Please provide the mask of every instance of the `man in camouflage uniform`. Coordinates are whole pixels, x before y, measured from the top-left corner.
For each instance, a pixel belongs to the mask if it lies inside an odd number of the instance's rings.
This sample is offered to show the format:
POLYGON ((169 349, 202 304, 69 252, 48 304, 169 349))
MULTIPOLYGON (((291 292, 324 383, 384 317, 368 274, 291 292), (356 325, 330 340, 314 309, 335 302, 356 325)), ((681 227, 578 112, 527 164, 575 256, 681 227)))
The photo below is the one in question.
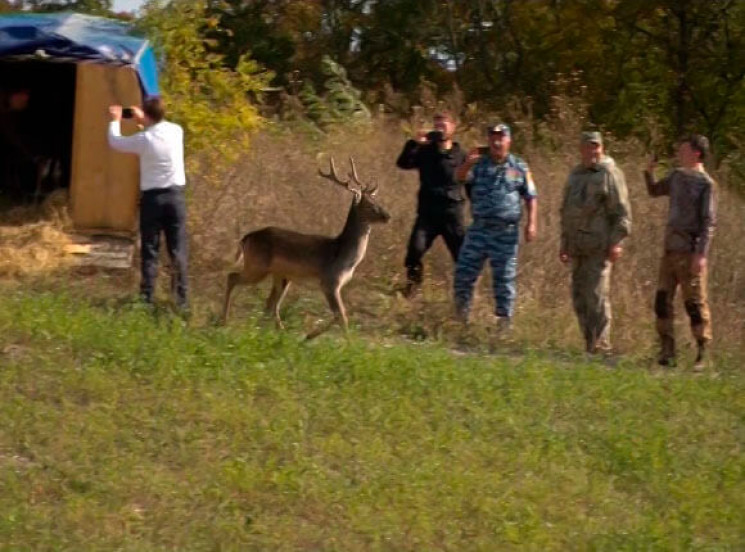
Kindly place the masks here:
POLYGON ((572 170, 568 179, 561 208, 561 235, 560 260, 564 263, 572 262, 572 300, 588 353, 610 352, 611 307, 609 297, 612 264, 622 255, 622 241, 630 234, 631 212, 624 175, 611 158, 604 154, 602 138, 600 132, 582 132, 580 144, 581 163, 572 170))
POLYGON ((703 164, 709 148, 709 143, 705 136, 693 135, 680 143, 677 154, 679 167, 659 181, 654 182, 655 159, 650 162, 644 174, 649 195, 655 197, 667 195, 671 198, 664 242, 664 254, 660 266, 658 288, 655 299, 655 310, 661 346, 659 365, 670 366, 675 365, 674 310, 674 299, 677 287, 681 287, 686 311, 690 319, 691 329, 698 347, 694 368, 703 369, 705 362, 707 345, 712 339, 710 312, 707 297, 708 264, 707 259, 716 221, 716 186, 713 180, 706 172, 703 164))
POLYGON ((527 164, 520 158, 510 153, 511 139, 510 128, 503 123, 487 128, 489 144, 488 151, 477 148, 469 152, 465 163, 456 170, 456 178, 469 184, 473 223, 469 228, 457 260, 454 282, 455 302, 458 315, 465 323, 469 319, 473 290, 486 258, 490 261, 498 325, 503 329, 509 328, 513 313, 516 290, 515 282, 519 236, 519 224, 522 212, 521 197, 526 202, 527 222, 525 226, 525 239, 529 242, 535 238, 537 230, 537 193, 527 164))

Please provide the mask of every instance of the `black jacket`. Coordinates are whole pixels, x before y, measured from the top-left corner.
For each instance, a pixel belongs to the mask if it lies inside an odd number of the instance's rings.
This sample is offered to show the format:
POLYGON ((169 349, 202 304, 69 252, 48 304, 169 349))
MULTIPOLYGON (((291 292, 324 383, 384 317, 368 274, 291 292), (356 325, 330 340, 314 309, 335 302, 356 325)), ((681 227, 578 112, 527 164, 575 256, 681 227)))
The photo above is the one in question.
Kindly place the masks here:
POLYGON ((466 196, 463 185, 457 182, 455 178, 455 169, 465 161, 466 155, 457 142, 453 142, 452 149, 442 152, 436 144, 420 144, 413 140, 408 140, 396 162, 397 166, 402 169, 419 169, 420 187, 418 194, 418 211, 430 213, 464 209, 466 196))

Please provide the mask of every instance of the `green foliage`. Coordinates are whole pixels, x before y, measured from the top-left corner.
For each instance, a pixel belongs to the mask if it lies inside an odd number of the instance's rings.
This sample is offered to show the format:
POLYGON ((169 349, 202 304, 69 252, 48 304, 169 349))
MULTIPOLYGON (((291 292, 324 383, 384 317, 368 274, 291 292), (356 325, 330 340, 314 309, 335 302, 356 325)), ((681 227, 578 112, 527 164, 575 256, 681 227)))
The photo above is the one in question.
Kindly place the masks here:
POLYGON ((24 9, 41 12, 72 11, 102 16, 111 15, 111 11, 113 4, 112 0, 23 0, 16 3, 24 9))
POLYGON ((600 550, 738 549, 745 524, 745 459, 742 455, 745 383, 739 363, 720 367, 720 378, 654 373, 630 364, 612 372, 598 365, 539 357, 458 357, 434 345, 372 346, 354 336, 348 343, 327 337, 309 346, 299 345, 295 336, 250 324, 236 328, 186 327, 177 319, 154 317, 135 306, 94 305, 68 295, 6 290, 0 312, 0 487, 0 541, 10 549, 125 550, 375 550, 595 549, 600 550))
POLYGON ((324 84, 326 91, 324 100, 329 107, 331 117, 337 121, 347 120, 353 118, 369 118, 370 114, 367 108, 361 100, 361 92, 354 87, 348 78, 346 70, 339 64, 326 55, 322 61, 322 70, 327 79, 324 84))
POLYGON ((219 20, 207 17, 205 1, 176 0, 166 3, 156 0, 151 0, 143 6, 143 15, 139 22, 141 29, 150 37, 163 61, 161 68, 161 83, 169 108, 170 117, 184 126, 189 152, 212 153, 210 164, 219 158, 227 162, 236 159, 245 147, 249 132, 257 128, 262 120, 250 98, 259 95, 271 76, 251 59, 248 52, 241 55, 232 69, 226 66, 223 55, 211 51, 207 32, 218 28, 219 20))
POLYGON ((0 14, 7 13, 15 11, 20 8, 16 3, 9 0, 0 0, 0 14))
POLYGON ((324 83, 324 92, 322 96, 318 96, 310 82, 305 82, 299 97, 305 108, 307 116, 318 125, 323 128, 331 125, 352 122, 370 122, 370 112, 361 99, 362 93, 352 85, 344 68, 329 57, 325 56, 322 63, 323 74, 327 77, 324 83))
MULTIPOLYGON (((551 117, 556 95, 565 94, 588 105, 589 123, 610 131, 617 136, 635 136, 658 151, 664 149, 682 133, 694 130, 707 134, 714 143, 718 161, 726 159, 742 163, 739 152, 745 136, 745 3, 728 0, 697 1, 687 0, 587 0, 558 3, 554 0, 470 2, 407 1, 310 0, 230 0, 211 2, 210 13, 222 19, 229 33, 222 34, 217 49, 228 54, 231 65, 241 53, 256 50, 262 62, 279 73, 275 84, 290 85, 289 75, 296 71, 318 91, 323 85, 325 54, 347 68, 351 82, 368 97, 391 97, 391 92, 406 95, 409 101, 417 101, 420 82, 432 82, 441 96, 455 89, 465 92, 464 104, 474 103, 498 111, 517 100, 522 112, 543 121, 551 117), (568 82, 577 83, 569 89, 563 86, 568 82)), ((314 102, 309 85, 304 92, 310 103, 314 102)))

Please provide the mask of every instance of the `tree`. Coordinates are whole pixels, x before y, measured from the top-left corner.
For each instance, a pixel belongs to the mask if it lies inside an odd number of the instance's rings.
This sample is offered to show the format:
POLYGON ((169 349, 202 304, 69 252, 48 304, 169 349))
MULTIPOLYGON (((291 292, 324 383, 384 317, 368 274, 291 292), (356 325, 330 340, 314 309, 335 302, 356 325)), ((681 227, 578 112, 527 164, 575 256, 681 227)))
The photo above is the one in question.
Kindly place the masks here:
POLYGON ((43 12, 72 11, 96 15, 110 15, 112 12, 112 0, 23 0, 23 7, 32 11, 43 12))
POLYGON ((206 2, 202 0, 172 0, 164 5, 158 0, 149 0, 143 7, 144 14, 138 22, 140 27, 152 41, 163 61, 160 78, 164 96, 169 106, 169 115, 183 125, 190 150, 206 152, 212 162, 218 164, 236 157, 244 150, 249 132, 261 124, 261 119, 250 99, 251 95, 259 95, 272 76, 247 56, 240 57, 233 68, 227 67, 223 55, 209 51, 208 30, 215 30, 219 24, 217 19, 208 17, 206 2))

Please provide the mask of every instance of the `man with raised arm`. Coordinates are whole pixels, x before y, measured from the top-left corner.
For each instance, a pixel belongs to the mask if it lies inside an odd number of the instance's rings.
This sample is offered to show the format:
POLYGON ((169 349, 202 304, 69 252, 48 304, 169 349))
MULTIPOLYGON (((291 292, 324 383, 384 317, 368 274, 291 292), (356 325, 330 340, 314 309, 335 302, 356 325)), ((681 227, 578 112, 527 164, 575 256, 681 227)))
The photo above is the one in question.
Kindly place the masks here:
POLYGON ((495 310, 500 330, 510 329, 514 312, 519 234, 519 226, 523 201, 528 215, 524 232, 526 242, 534 241, 537 233, 537 192, 528 165, 520 158, 510 153, 511 141, 511 130, 506 124, 496 124, 487 128, 489 146, 487 152, 477 148, 470 151, 464 164, 457 169, 455 178, 470 185, 470 197, 474 223, 469 227, 457 261, 454 282, 455 305, 457 314, 462 321, 468 322, 472 302, 473 288, 486 260, 490 261, 492 273, 495 310))
POLYGON ((158 267, 158 257, 161 232, 165 235, 167 249, 173 269, 172 289, 178 307, 183 310, 188 309, 187 290, 187 244, 186 211, 184 192, 185 182, 183 131, 181 126, 165 120, 165 110, 160 97, 146 99, 142 108, 134 107, 130 108, 135 119, 146 128, 142 131, 130 136, 121 136, 122 105, 114 105, 109 108, 111 119, 108 132, 108 140, 111 147, 118 151, 138 155, 140 163, 140 186, 141 282, 141 298, 148 303, 152 303, 158 267))
POLYGON ((423 269, 422 258, 437 237, 442 236, 455 263, 465 234, 465 195, 462 187, 454 178, 455 169, 465 161, 465 154, 458 143, 453 140, 456 127, 454 116, 446 111, 435 115, 433 119, 433 132, 420 132, 415 139, 408 140, 397 160, 397 167, 407 170, 416 168, 419 172, 420 186, 418 194, 417 218, 412 229, 405 260, 408 280, 403 294, 409 298, 421 284, 423 269))
POLYGON ((572 265, 572 301, 585 341, 586 351, 591 354, 610 352, 611 305, 609 297, 612 265, 621 257, 623 250, 623 240, 629 235, 631 227, 631 211, 624 174, 609 156, 605 155, 601 132, 582 132, 580 139, 580 149, 581 163, 570 172, 561 208, 561 232, 560 261, 572 265))
POLYGON ((708 268, 708 257, 716 220, 716 185, 703 166, 709 150, 709 142, 705 136, 693 134, 680 142, 677 152, 679 167, 669 173, 661 180, 655 181, 656 158, 651 159, 644 174, 648 192, 651 197, 669 196, 669 209, 664 244, 664 252, 660 265, 658 284, 654 306, 660 343, 659 365, 674 366, 676 354, 674 331, 674 298, 678 285, 682 291, 685 309, 688 315, 692 332, 697 344, 697 352, 694 368, 699 370, 704 368, 707 354, 707 346, 712 338, 710 311, 707 296, 708 268))

